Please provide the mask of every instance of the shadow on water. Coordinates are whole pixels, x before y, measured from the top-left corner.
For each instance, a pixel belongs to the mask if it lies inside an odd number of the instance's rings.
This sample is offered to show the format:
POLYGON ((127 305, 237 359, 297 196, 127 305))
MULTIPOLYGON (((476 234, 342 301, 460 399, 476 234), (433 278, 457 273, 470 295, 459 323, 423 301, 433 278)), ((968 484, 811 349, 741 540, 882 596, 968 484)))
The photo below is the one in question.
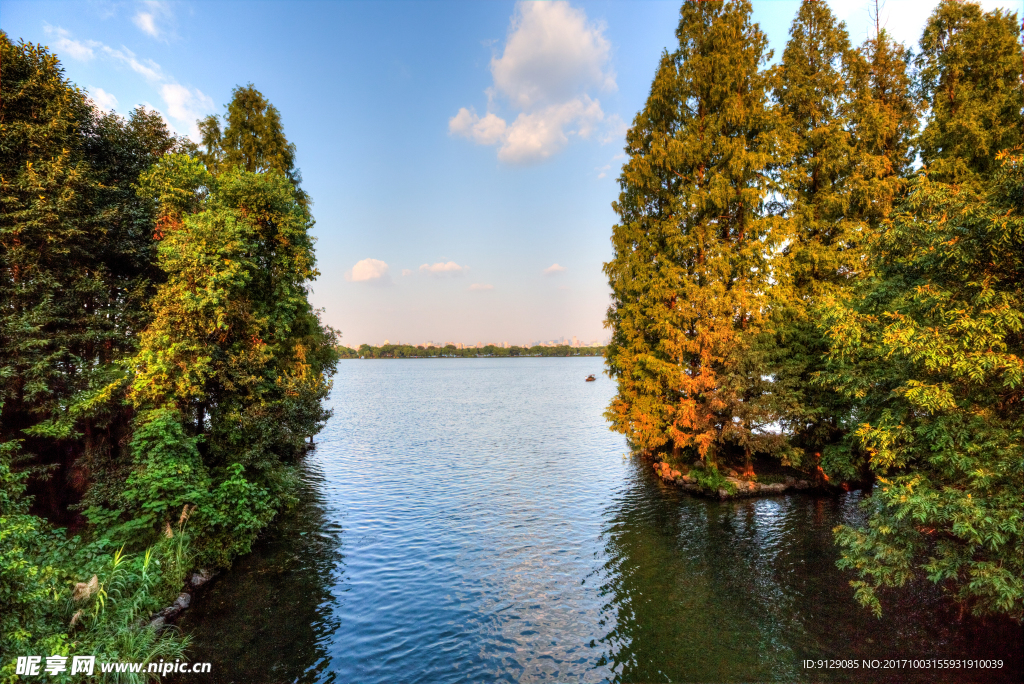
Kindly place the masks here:
POLYGON ((933 585, 910 587, 883 597, 884 615, 880 621, 854 602, 851 575, 838 569, 832 530, 836 525, 860 521, 859 492, 831 497, 803 495, 722 502, 693 498, 663 483, 638 462, 631 483, 607 510, 604 566, 596 571, 604 598, 602 622, 609 631, 598 641, 604 652, 595 666, 611 668, 616 682, 793 681, 922 682, 1018 682, 1024 667, 1022 626, 1006 620, 959 618, 933 585), (803 660, 872 660, 923 659, 1002 659, 1003 669, 940 671, 929 669, 804 669, 803 660))
MULTIPOLYGON (((344 573, 340 526, 329 519, 322 493, 324 475, 309 459, 301 465, 301 483, 298 506, 281 514, 247 556, 237 559, 230 571, 215 578, 185 615, 179 627, 187 634, 201 626, 201 634, 215 637, 196 640, 188 652, 192 662, 212 662, 211 680, 249 684, 259 682, 334 682, 336 677, 329 670, 328 646, 338 626, 334 607, 340 599, 332 593, 336 578, 344 573)), ((196 681, 197 675, 191 675, 187 681, 196 681)))

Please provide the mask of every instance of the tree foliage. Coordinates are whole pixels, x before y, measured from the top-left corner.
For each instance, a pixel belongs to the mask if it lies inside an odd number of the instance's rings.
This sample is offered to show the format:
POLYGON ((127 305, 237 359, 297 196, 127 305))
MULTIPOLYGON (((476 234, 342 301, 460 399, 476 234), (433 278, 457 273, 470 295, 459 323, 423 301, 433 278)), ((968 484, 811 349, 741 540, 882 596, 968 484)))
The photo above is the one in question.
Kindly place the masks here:
MULTIPOLYGON (((200 152, 199 157, 211 172, 217 173, 226 168, 237 167, 251 173, 274 171, 284 174, 297 189, 301 182, 301 174, 295 166, 296 147, 285 138, 279 111, 251 84, 233 89, 231 102, 227 105, 223 129, 219 118, 211 114, 198 122, 204 151, 200 152)), ((303 193, 300 198, 309 200, 303 193)))
POLYGON ((793 22, 776 80, 775 97, 790 136, 790 152, 780 172, 787 207, 782 232, 784 243, 772 274, 775 281, 770 289, 773 336, 762 338, 764 366, 773 374, 772 391, 782 406, 779 420, 788 430, 797 454, 820 454, 842 436, 846 403, 837 400, 837 393, 812 382, 826 351, 826 342, 815 324, 814 310, 823 296, 841 293, 864 273, 864 253, 869 234, 853 199, 861 149, 854 132, 856 92, 850 75, 859 65, 860 55, 850 47, 844 24, 837 22, 826 3, 803 2, 793 22))
POLYGON ((916 64, 920 74, 919 94, 930 109, 927 123, 921 133, 919 143, 922 160, 929 168, 934 180, 956 183, 981 182, 1000 168, 995 158, 998 152, 1012 148, 1024 142, 1022 119, 1024 92, 1021 87, 1021 68, 1020 21, 1017 15, 998 10, 986 13, 975 3, 943 0, 936 8, 925 27, 916 64))
POLYGON ((685 3, 676 34, 680 45, 674 53, 664 55, 645 107, 626 136, 629 159, 620 177, 621 197, 613 206, 621 221, 613 228, 614 259, 605 266, 614 294, 607 320, 614 333, 606 354, 611 374, 619 380, 619 392, 608 413, 614 425, 639 447, 650 450, 671 444, 712 464, 735 451, 749 458, 751 452, 773 450, 779 441, 764 427, 773 420, 772 397, 764 392, 752 347, 763 323, 775 219, 769 207, 771 194, 779 189, 773 169, 783 138, 769 95, 770 77, 762 68, 768 58, 766 37, 751 20, 749 3, 685 3))
POLYGON ((126 119, 96 111, 84 93, 67 80, 56 57, 41 46, 12 42, 0 32, 2 105, 0 112, 0 426, 0 645, 5 650, 0 679, 8 676, 7 649, 39 648, 55 654, 88 649, 130 662, 181 654, 182 641, 139 628, 140 621, 175 595, 192 564, 226 564, 249 548, 256 535, 293 496, 294 464, 329 415, 323 407, 336 361, 336 333, 322 323, 308 301, 308 284, 316 275, 309 199, 296 187, 295 148, 283 135, 277 110, 251 86, 236 89, 220 156, 202 155, 192 142, 171 136, 157 113, 139 108, 126 119), (97 588, 87 596, 69 595, 75 582, 97 588))
POLYGON ((1019 18, 1013 13, 983 11, 974 3, 943 0, 929 18, 916 57, 881 29, 856 50, 824 2, 802 3, 778 67, 764 65, 763 40, 744 2, 685 2, 678 30, 679 48, 662 56, 647 102, 629 131, 612 236, 614 257, 605 267, 613 293, 607 323, 614 333, 605 354, 619 390, 608 411, 611 422, 637 447, 664 459, 699 453, 710 464, 763 450, 789 461, 833 481, 876 479, 867 526, 837 528, 843 566, 857 570, 857 597, 880 613, 879 589, 923 577, 942 583, 956 600, 980 613, 1003 613, 1022 619, 1024 461, 1021 402, 1023 318, 1021 139, 1024 117, 1019 18), (917 152, 925 166, 914 172, 917 152))
POLYGON ((55 470, 50 480, 31 483, 50 515, 67 518, 67 506, 88 493, 90 482, 115 469, 127 421, 124 406, 103 392, 120 373, 116 360, 135 352, 139 332, 148 320, 147 302, 161 276, 156 264, 152 208, 134 192, 139 175, 166 152, 190 146, 170 135, 157 113, 137 108, 127 120, 94 111, 81 91, 67 81, 56 58, 40 46, 12 43, 5 34, 0 37, 3 61, 0 171, 3 211, 0 217, 0 357, 1 439, 22 439, 24 451, 38 466, 55 470))
POLYGON ((936 182, 924 174, 914 181, 908 198, 881 239, 875 254, 877 278, 853 306, 833 305, 823 323, 831 341, 829 382, 859 403, 857 438, 866 449, 880 483, 869 503, 870 523, 866 529, 839 528, 839 541, 845 548, 842 565, 859 570, 858 598, 881 612, 875 590, 881 586, 898 586, 923 573, 980 613, 999 612, 1024 617, 1024 510, 1020 507, 1024 483, 1024 252, 1024 169, 1019 151, 1002 157, 1002 167, 980 196, 967 187, 936 182))

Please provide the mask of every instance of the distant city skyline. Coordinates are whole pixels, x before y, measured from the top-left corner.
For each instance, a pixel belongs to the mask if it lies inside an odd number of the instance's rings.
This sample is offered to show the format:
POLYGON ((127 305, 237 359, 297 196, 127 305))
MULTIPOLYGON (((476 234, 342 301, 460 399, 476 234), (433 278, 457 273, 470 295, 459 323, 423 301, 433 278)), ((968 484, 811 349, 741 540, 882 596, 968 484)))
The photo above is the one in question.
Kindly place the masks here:
MULTIPOLYGON (((234 87, 251 82, 277 107, 313 205, 320 277, 313 283, 311 299, 348 347, 391 340, 551 340, 568 330, 587 340, 608 338, 603 323, 610 300, 603 264, 612 257, 610 242, 626 128, 645 101, 663 49, 674 49, 680 0, 564 2, 263 2, 252 12, 228 2, 68 2, 5 0, 0 20, 10 38, 48 45, 61 60, 69 79, 87 91, 97 107, 126 115, 139 104, 159 111, 174 131, 197 138, 196 119, 223 111, 234 87)), ((896 39, 916 47, 923 25, 938 0, 885 0, 881 22, 896 39)), ((753 19, 761 25, 778 62, 801 0, 753 0, 753 19)), ((874 0, 829 0, 832 10, 847 23, 851 42, 858 46, 872 33, 874 0)), ((981 7, 1021 11, 1021 0, 984 0, 981 7)))

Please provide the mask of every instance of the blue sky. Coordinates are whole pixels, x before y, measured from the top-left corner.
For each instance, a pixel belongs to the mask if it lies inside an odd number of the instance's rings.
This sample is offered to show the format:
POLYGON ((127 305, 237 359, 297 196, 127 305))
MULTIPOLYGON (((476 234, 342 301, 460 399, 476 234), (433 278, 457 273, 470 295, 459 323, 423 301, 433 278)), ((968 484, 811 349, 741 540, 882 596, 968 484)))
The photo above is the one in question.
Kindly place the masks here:
MULTIPOLYGON (((4 0, 0 25, 11 37, 47 45, 59 55, 71 80, 89 91, 96 103, 124 114, 140 103, 161 112, 175 131, 195 134, 194 119, 223 110, 234 86, 251 82, 280 109, 287 137, 296 144, 304 188, 313 196, 320 275, 312 297, 347 345, 434 341, 523 343, 566 336, 604 340, 608 289, 601 265, 612 256, 609 241, 626 125, 643 105, 661 51, 673 44, 679 2, 621 1, 519 3, 499 1, 337 2, 55 2, 4 0)), ((915 44, 935 0, 887 0, 882 13, 888 29, 907 44, 915 44)), ((754 13, 779 57, 799 2, 789 0, 754 0, 754 13)), ((860 44, 870 30, 867 1, 829 3, 849 27, 852 42, 860 44)), ((1022 13, 1022 0, 981 3, 1022 13)))

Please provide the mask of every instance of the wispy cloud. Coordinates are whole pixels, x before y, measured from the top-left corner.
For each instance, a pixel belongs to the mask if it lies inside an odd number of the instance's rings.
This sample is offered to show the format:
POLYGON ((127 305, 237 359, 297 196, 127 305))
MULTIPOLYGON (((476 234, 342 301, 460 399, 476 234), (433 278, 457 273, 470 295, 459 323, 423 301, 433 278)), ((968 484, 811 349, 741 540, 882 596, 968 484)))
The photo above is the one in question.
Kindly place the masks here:
POLYGON ((542 271, 547 276, 560 274, 566 271, 567 268, 558 264, 559 263, 555 263, 542 271))
POLYGON ((103 45, 97 41, 87 40, 83 41, 72 38, 70 32, 60 27, 55 27, 44 23, 44 32, 51 37, 55 51, 79 61, 89 61, 95 57, 95 49, 103 45))
POLYGON ((377 283, 383 283, 388 282, 389 267, 387 263, 381 260, 371 258, 367 258, 356 263, 345 275, 345 279, 350 282, 377 283))
POLYGON ((127 66, 150 82, 158 83, 169 79, 164 75, 161 66, 151 59, 141 60, 136 57, 135 53, 123 46, 119 49, 115 49, 105 45, 101 45, 102 52, 109 57, 127 66))
MULTIPOLYGON (((161 66, 153 60, 140 58, 131 50, 124 46, 114 48, 97 41, 75 39, 69 31, 58 26, 44 25, 45 32, 54 38, 54 44, 59 56, 67 56, 80 61, 88 61, 100 56, 130 69, 142 77, 158 91, 164 102, 163 111, 159 110, 173 131, 186 132, 195 140, 200 139, 196 120, 215 109, 214 101, 200 90, 180 84, 171 76, 165 73, 161 66)), ((108 103, 117 104, 116 96, 102 89, 94 87, 90 89, 93 95, 93 101, 102 109, 108 109, 108 103)))
POLYGON ((439 262, 432 264, 424 264, 419 267, 420 272, 433 276, 460 276, 470 269, 468 266, 462 266, 452 261, 446 262, 439 262))
POLYGON ((404 276, 408 276, 412 275, 413 271, 410 269, 403 269, 401 273, 403 277, 404 276))
POLYGON ((629 126, 618 114, 612 114, 605 119, 604 131, 600 140, 601 144, 607 144, 617 142, 624 143, 629 126))
POLYGON ((165 39, 169 33, 168 24, 174 19, 169 3, 156 0, 143 0, 138 11, 133 18, 133 23, 146 34, 157 39, 165 39))
POLYGON ((612 91, 616 89, 615 74, 609 65, 610 45, 604 34, 604 25, 589 21, 584 10, 572 7, 566 0, 551 2, 521 2, 516 7, 502 54, 491 59, 493 86, 487 90, 488 110, 481 118, 473 108, 461 108, 449 121, 449 133, 467 138, 479 145, 499 145, 498 159, 509 164, 530 164, 549 158, 567 145, 571 137, 590 138, 605 118, 599 102, 590 95, 591 90, 612 91), (519 113, 510 124, 491 109, 503 102, 519 113))
POLYGON ((475 283, 470 285, 469 290, 474 291, 483 291, 494 290, 493 285, 489 284, 483 284, 475 283))
POLYGON ((176 83, 166 83, 161 86, 160 91, 168 109, 170 116, 176 119, 184 121, 194 121, 198 119, 205 113, 215 109, 214 101, 197 89, 191 89, 176 83))

